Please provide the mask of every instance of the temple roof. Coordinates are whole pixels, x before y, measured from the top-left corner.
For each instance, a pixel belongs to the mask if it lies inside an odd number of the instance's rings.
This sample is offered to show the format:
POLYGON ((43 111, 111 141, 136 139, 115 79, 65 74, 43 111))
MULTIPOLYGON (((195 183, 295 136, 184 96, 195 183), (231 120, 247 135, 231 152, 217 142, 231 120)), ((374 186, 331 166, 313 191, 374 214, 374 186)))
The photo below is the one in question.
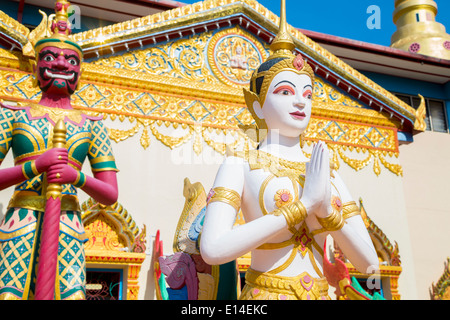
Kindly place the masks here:
MULTIPOLYGON (((150 46, 177 40, 207 32, 237 26, 259 39, 262 43, 270 44, 278 31, 279 17, 271 12, 254 0, 208 0, 147 16, 72 35, 72 39, 82 47, 86 61, 94 61, 103 57, 122 54, 150 46)), ((297 53, 301 53, 313 68, 316 74, 336 87, 347 95, 353 97, 367 108, 384 115, 385 119, 391 119, 396 122, 399 130, 415 133, 418 115, 414 109, 331 53, 297 29, 289 25, 289 31, 293 37, 297 53)), ((27 30, 16 21, 10 18, 0 31, 2 38, 12 38, 16 40, 16 45, 24 46, 26 42, 27 30)), ((231 96, 242 95, 242 91, 231 88, 224 90, 218 89, 231 96)))
MULTIPOLYGON (((73 38, 83 47, 86 57, 106 55, 123 50, 131 50, 151 44, 172 40, 233 25, 238 25, 267 43, 271 43, 278 30, 279 18, 256 1, 250 0, 241 1, 235 0, 209 0, 137 19, 74 35, 73 38)), ((407 126, 413 129, 415 120, 415 110, 398 99, 389 92, 369 79, 317 44, 298 30, 290 26, 290 33, 292 34, 297 47, 297 51, 302 53, 313 67, 318 75, 333 83, 373 109, 381 111, 388 111, 390 117, 394 117, 407 126)))

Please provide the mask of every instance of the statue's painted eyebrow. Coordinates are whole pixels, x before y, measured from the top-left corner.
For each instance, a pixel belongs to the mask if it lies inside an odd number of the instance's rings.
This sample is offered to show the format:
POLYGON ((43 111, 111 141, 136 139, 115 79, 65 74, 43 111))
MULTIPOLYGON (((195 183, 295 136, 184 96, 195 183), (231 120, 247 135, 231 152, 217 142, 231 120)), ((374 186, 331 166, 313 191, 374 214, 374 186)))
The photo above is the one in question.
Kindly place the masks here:
MULTIPOLYGON (((50 54, 54 57, 57 58, 59 55, 53 51, 49 50, 46 50, 39 53, 39 59, 42 59, 42 57, 48 54, 50 54)), ((70 55, 65 54, 64 56, 66 59, 73 58, 77 61, 78 65, 80 62, 80 60, 78 56, 74 54, 68 54, 70 55)))
POLYGON ((306 85, 303 89, 307 89, 305 88, 310 87, 312 91, 313 86, 312 88, 312 85, 308 85, 310 84, 306 85))
POLYGON ((274 88, 281 84, 286 82, 287 83, 291 84, 295 89, 297 87, 291 82, 286 80, 282 80, 284 81, 281 81, 277 84, 274 86, 274 88))
POLYGON ((65 55, 65 57, 66 59, 73 58, 76 60, 79 65, 80 61, 80 60, 78 56, 74 54, 69 54, 71 55, 65 55))
POLYGON ((56 59, 58 56, 58 54, 50 50, 46 50, 39 53, 39 59, 42 59, 42 57, 48 54, 50 54, 54 56, 56 59))

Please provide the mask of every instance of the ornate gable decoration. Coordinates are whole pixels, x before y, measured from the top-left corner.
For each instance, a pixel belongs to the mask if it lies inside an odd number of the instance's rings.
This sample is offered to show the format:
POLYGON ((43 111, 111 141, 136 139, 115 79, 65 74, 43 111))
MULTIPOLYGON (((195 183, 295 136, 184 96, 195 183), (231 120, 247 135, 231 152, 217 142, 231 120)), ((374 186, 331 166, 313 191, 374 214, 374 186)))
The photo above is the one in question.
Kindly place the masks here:
POLYGON ((81 205, 82 213, 82 220, 84 224, 86 233, 89 239, 85 245, 86 259, 87 264, 95 268, 114 267, 127 270, 125 274, 127 278, 123 279, 126 284, 126 300, 137 300, 139 291, 138 279, 141 266, 145 259, 146 243, 146 225, 139 233, 139 229, 129 213, 120 204, 116 203, 111 206, 104 206, 90 198, 81 205))
POLYGON ((87 201, 82 204, 82 218, 89 241, 85 245, 86 250, 97 250, 126 251, 132 251, 134 244, 139 232, 139 229, 129 213, 118 202, 111 206, 105 206, 97 202, 90 197, 87 201))
POLYGON ((436 284, 434 282, 432 285, 429 291, 431 300, 450 300, 450 258, 447 258, 447 260, 444 264, 444 272, 436 284))
MULTIPOLYGON (((84 63, 80 89, 73 95, 75 108, 94 114, 103 114, 105 118, 113 121, 109 129, 111 139, 118 143, 136 135, 140 135, 140 144, 145 149, 151 146, 152 137, 173 149, 189 143, 197 155, 207 146, 224 155, 227 147, 233 149, 254 148, 254 144, 240 128, 253 126, 254 122, 245 105, 242 90, 256 66, 269 55, 268 46, 278 24, 278 17, 253 0, 209 0, 199 3, 75 35, 71 38, 80 44, 89 62, 84 63)), ((320 139, 327 142, 332 151, 336 169, 342 161, 357 171, 372 166, 374 173, 380 175, 384 169, 401 176, 402 169, 398 162, 398 130, 417 120, 411 108, 316 44, 295 29, 291 28, 297 46, 316 69, 313 116, 305 139, 309 145, 320 139)), ((27 59, 19 54, 0 50, 0 99, 13 101, 36 102, 40 92, 32 86, 31 67, 27 59)))
POLYGON ((97 59, 91 59, 92 64, 137 71, 157 75, 161 75, 193 81, 211 83, 219 82, 233 87, 240 88, 248 85, 252 73, 268 56, 268 49, 267 45, 239 26, 205 32, 178 39, 150 45, 142 49, 137 49, 97 59))

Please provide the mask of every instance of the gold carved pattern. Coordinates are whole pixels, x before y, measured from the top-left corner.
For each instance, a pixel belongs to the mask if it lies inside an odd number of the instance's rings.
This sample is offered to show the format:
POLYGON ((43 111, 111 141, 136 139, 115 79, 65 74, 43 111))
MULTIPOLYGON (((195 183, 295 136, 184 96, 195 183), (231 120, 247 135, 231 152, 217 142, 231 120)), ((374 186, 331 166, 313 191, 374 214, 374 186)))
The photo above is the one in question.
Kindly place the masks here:
POLYGON ((316 76, 314 87, 314 102, 316 103, 320 102, 324 103, 328 103, 347 106, 361 108, 362 106, 355 100, 341 93, 329 84, 316 76))
POLYGON ((139 229, 129 213, 123 206, 118 203, 109 206, 105 206, 90 198, 81 205, 82 215, 82 220, 89 238, 86 248, 99 249, 111 250, 119 250, 125 248, 131 249, 139 232, 139 229))
MULTIPOLYGON (((241 90, 217 83, 200 83, 183 79, 157 76, 134 71, 90 64, 84 64, 84 74, 88 80, 82 81, 80 88, 73 96, 73 103, 76 109, 93 115, 101 113, 105 119, 121 122, 120 128, 109 127, 110 138, 117 142, 123 141, 141 132, 140 142, 143 148, 149 148, 152 136, 165 145, 173 149, 190 141, 196 154, 203 152, 205 144, 221 154, 225 154, 226 148, 237 149, 247 146, 251 148, 256 146, 239 127, 252 126, 254 122, 244 103, 241 90)), ((348 149, 369 154, 374 160, 374 172, 380 174, 380 163, 394 173, 401 175, 401 167, 395 164, 388 157, 398 157, 398 146, 396 130, 396 124, 379 112, 362 108, 353 100, 347 97, 318 78, 314 101, 313 116, 306 137, 308 143, 318 139, 325 140, 335 152, 334 161, 338 164, 338 155, 346 163, 356 170, 363 168, 370 160, 362 161, 343 154, 348 149)), ((40 95, 38 90, 32 86, 31 74, 10 67, 20 68, 17 58, 5 57, 0 59, 0 99, 30 103, 38 101, 40 95)))
POLYGON ((380 163, 391 172, 399 176, 403 176, 403 169, 399 164, 391 163, 393 157, 398 158, 398 146, 397 133, 395 128, 360 125, 359 123, 355 123, 318 118, 312 118, 306 134, 306 142, 310 147, 313 142, 319 140, 326 141, 328 146, 332 152, 332 160, 337 171, 340 166, 339 157, 345 163, 357 171, 361 170, 373 161, 373 170, 376 175, 381 175, 381 169, 380 163), (360 156, 349 156, 355 152, 360 156))
POLYGON ((92 62, 93 64, 143 72, 159 75, 165 75, 195 81, 202 81, 211 83, 220 81, 228 85, 240 87, 248 85, 252 73, 268 56, 267 50, 255 37, 238 27, 218 31, 214 36, 212 32, 207 32, 157 46, 125 53, 121 55, 100 59, 92 62), (208 60, 210 68, 205 64, 208 60))
POLYGON ((208 47, 208 58, 209 64, 215 76, 228 85, 240 87, 249 85, 253 71, 268 57, 268 48, 264 48, 262 44, 255 38, 237 26, 233 28, 222 30, 213 36, 208 47))
POLYGON ((206 47, 211 36, 211 32, 207 32, 202 34, 193 36, 187 39, 184 38, 176 41, 144 49, 127 52, 122 55, 114 56, 97 60, 92 62, 93 64, 148 73, 156 75, 163 75, 195 81, 215 82, 217 80, 211 73, 207 67, 206 62, 206 47))
MULTIPOLYGON (((188 22, 202 22, 210 16, 215 18, 229 15, 239 12, 245 12, 252 20, 275 33, 279 24, 279 17, 254 0, 207 0, 194 4, 181 7, 144 17, 72 35, 73 40, 77 42, 84 48, 107 44, 133 37, 154 33, 158 31, 173 29, 184 25, 188 22)), ((292 36, 297 48, 323 65, 337 72, 352 83, 358 83, 375 97, 389 104, 400 113, 411 120, 415 120, 415 110, 394 95, 377 84, 307 37, 294 27, 289 26, 288 31, 292 36)))
POLYGON ((106 250, 117 251, 124 248, 126 244, 121 238, 119 241, 118 231, 116 228, 108 219, 104 214, 99 214, 95 220, 85 225, 85 230, 89 240, 85 245, 86 250, 106 250))

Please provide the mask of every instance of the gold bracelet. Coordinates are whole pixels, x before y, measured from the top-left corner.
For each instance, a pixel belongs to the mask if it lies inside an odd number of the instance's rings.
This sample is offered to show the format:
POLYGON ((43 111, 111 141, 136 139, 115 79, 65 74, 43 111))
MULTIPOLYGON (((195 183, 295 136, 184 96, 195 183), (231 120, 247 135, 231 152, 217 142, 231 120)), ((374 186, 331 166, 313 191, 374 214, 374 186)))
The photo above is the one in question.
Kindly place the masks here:
POLYGON ((342 213, 343 219, 346 220, 351 217, 356 215, 360 215, 361 213, 359 208, 354 201, 352 201, 344 204, 343 203, 342 213))
POLYGON ((301 201, 297 201, 293 203, 292 204, 281 207, 281 208, 274 211, 273 212, 274 215, 278 216, 282 214, 285 218, 289 228, 295 228, 295 226, 304 220, 307 216, 307 211, 301 201))
POLYGON ((35 160, 31 160, 24 163, 21 168, 23 176, 28 180, 29 180, 35 177, 36 176, 40 175, 39 171, 37 169, 35 164, 35 160))
POLYGON ((318 222, 322 225, 322 227, 328 231, 336 231, 341 229, 344 225, 345 221, 342 216, 337 210, 333 209, 332 214, 325 218, 321 218, 317 217, 318 222))
POLYGON ((33 172, 35 175, 36 176, 40 175, 40 173, 37 169, 35 162, 35 160, 32 160, 31 163, 31 168, 33 172))
POLYGON ((27 180, 32 179, 28 176, 26 168, 26 163, 25 163, 23 164, 22 164, 21 168, 22 174, 25 178, 27 180))
POLYGON ((79 188, 83 188, 85 186, 86 182, 86 177, 83 172, 77 171, 77 177, 73 184, 72 185, 79 188))
POLYGON ((223 187, 217 187, 212 190, 213 194, 209 202, 210 203, 219 201, 220 202, 226 203, 230 205, 237 211, 239 211, 241 206, 241 199, 239 193, 231 189, 230 189, 223 187))

